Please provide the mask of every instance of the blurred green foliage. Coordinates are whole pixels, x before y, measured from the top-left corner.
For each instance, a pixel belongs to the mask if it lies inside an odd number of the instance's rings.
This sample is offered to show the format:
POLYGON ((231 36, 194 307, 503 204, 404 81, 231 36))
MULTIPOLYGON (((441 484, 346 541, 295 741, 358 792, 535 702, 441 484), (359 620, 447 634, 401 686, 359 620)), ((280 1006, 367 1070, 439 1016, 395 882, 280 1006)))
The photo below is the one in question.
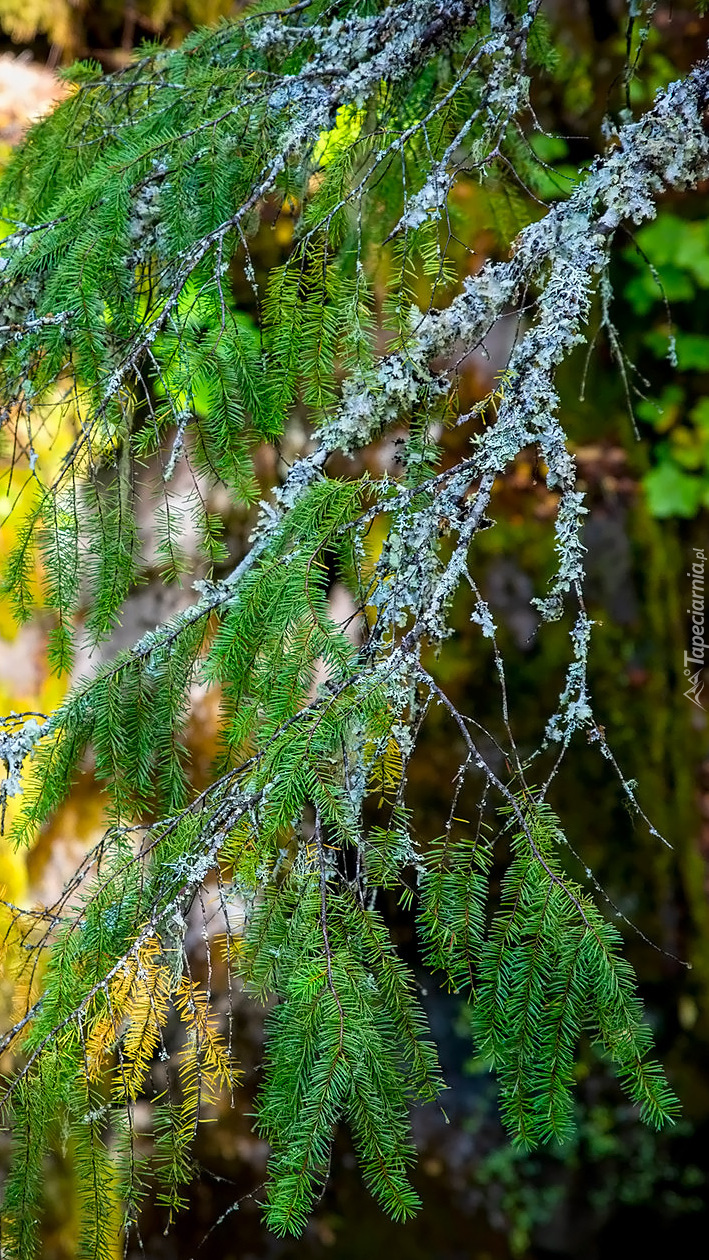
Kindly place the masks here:
MULTIPOLYGON (((677 1126, 673 1144, 640 1127, 629 1109, 606 1100, 576 1105, 576 1132, 568 1142, 531 1153, 506 1143, 494 1144, 475 1167, 475 1182, 484 1189, 489 1214, 503 1220, 511 1255, 523 1257, 563 1207, 575 1204, 580 1216, 589 1210, 599 1227, 619 1209, 653 1204, 656 1211, 673 1219, 702 1210, 707 1179, 703 1170, 685 1156, 681 1145, 691 1139, 692 1127, 684 1121, 677 1126)), ((483 1129, 487 1107, 494 1107, 494 1084, 482 1096, 466 1127, 474 1133, 483 1129)))
POLYGON ((709 220, 688 221, 670 209, 662 210, 655 221, 642 228, 624 254, 629 273, 621 291, 637 321, 628 328, 628 339, 642 375, 638 383, 644 396, 635 408, 638 419, 655 432, 653 465, 643 478, 650 509, 655 517, 693 517, 703 507, 709 506, 709 355, 709 220))

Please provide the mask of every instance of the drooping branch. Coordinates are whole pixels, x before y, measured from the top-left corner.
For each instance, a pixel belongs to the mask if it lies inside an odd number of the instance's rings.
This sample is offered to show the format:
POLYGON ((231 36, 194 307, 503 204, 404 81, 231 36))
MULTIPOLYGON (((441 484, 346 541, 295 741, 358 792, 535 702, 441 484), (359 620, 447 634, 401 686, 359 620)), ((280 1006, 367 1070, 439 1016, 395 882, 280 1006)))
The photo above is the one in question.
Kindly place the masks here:
MULTIPOLYGON (((488 174, 528 105, 527 42, 539 6, 419 0, 310 25, 305 6, 197 37, 176 54, 158 53, 109 81, 89 79, 20 156, 9 184, 27 218, 4 244, 0 286, 13 316, 0 335, 9 424, 27 422, 30 473, 37 479, 29 416, 68 377, 77 430, 56 482, 44 485, 14 561, 14 584, 24 593, 36 527, 49 571, 50 606, 65 620, 80 607, 79 542, 95 524, 104 548, 88 555, 105 606, 94 637, 105 635, 135 575, 131 459, 161 452, 174 425, 163 481, 202 444, 203 466, 248 501, 249 443, 278 437, 302 386, 315 436, 257 518, 248 553, 223 580, 197 583, 198 601, 84 680, 32 738, 34 777, 15 836, 26 841, 58 805, 90 745, 112 809, 112 825, 49 916, 21 926, 31 984, 48 952, 45 992, 7 1035, 25 1034, 26 1061, 5 1099, 16 1108, 19 1158, 10 1188, 12 1254, 31 1255, 21 1214, 39 1179, 29 1146, 47 1144, 46 1088, 72 1118, 97 1181, 103 1176, 97 1127, 121 1100, 131 1113, 171 1003, 192 1020, 195 1070, 184 1072, 184 1103, 168 1102, 156 1121, 156 1149, 164 1152, 171 1209, 189 1172, 185 1151, 196 1125, 207 1040, 186 957, 186 918, 215 874, 222 903, 239 898, 246 921, 240 959, 227 958, 259 998, 276 995, 259 1121, 274 1147, 268 1219, 277 1231, 300 1230, 326 1174, 334 1126, 349 1123, 367 1182, 392 1214, 404 1220, 417 1206, 405 1173, 413 1155, 407 1117, 411 1100, 434 1097, 441 1082, 412 980, 396 953, 376 904, 377 888, 399 887, 408 906, 419 900, 419 923, 430 964, 476 996, 477 1043, 499 1068, 506 1120, 523 1143, 569 1135, 574 1056, 581 1030, 592 1028, 631 1098, 657 1126, 672 1118, 677 1105, 649 1051, 651 1039, 615 934, 559 861, 561 832, 517 751, 494 621, 472 573, 475 536, 488 525, 495 487, 521 451, 534 446, 559 497, 555 528, 556 571, 536 610, 553 621, 572 597, 571 663, 543 739, 559 748, 554 774, 576 730, 585 727, 610 757, 585 681, 591 625, 583 604, 583 512, 554 375, 583 340, 598 287, 607 313, 609 256, 616 229, 652 218, 664 189, 690 187, 709 176, 709 62, 669 88, 639 122, 626 125, 569 196, 518 235, 508 260, 484 265, 445 307, 406 310, 408 249, 445 214, 458 170, 488 174), (405 775, 423 721, 439 701, 463 744, 453 796, 469 773, 483 781, 479 827, 473 843, 454 838, 452 808, 444 844, 418 844, 406 810, 405 775), (493 646, 505 720, 499 741, 454 705, 421 656, 451 635, 450 605, 464 582, 476 597, 473 618, 493 646), (457 464, 442 471, 429 431, 450 400, 454 370, 503 318, 519 326, 494 414, 457 464), (245 329, 225 281, 230 259, 257 291, 247 238, 270 196, 299 205, 291 256, 269 281, 261 327, 245 329), (348 328, 373 310, 362 297, 370 249, 385 242, 401 262, 390 353, 346 356, 348 328), (222 690, 222 767, 207 791, 192 800, 180 742, 195 680, 222 690), (356 454, 399 425, 408 429, 401 476, 333 478, 330 456, 356 454), (514 848, 497 910, 486 918, 491 850, 481 818, 494 800, 514 848), (331 570, 341 572, 358 601, 349 638, 327 603, 331 570), (397 162, 402 186, 380 216, 376 197, 397 162), (385 522, 384 543, 372 559, 364 539, 373 520, 385 522), (76 143, 97 153, 91 174, 66 155, 76 143), (214 387, 200 420, 192 376, 214 387), (426 66, 441 74, 425 101, 416 98, 426 66), (65 127, 66 153, 41 146, 65 127), (139 1008, 151 1042, 141 1051, 139 1008), (95 1086, 104 1071, 113 1084, 102 1096, 95 1086)), ((29 749, 13 738, 11 775, 29 749)))

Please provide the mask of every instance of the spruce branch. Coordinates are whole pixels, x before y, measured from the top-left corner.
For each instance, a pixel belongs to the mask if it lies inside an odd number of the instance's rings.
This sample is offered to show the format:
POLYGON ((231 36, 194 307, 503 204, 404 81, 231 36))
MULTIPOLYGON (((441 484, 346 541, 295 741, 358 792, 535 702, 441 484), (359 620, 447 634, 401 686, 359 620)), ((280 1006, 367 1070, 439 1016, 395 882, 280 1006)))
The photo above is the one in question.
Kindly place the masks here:
POLYGON ((397 887, 416 918, 427 965, 470 999, 475 1042, 499 1072, 504 1120, 522 1145, 569 1137, 574 1061, 581 1032, 589 1030, 644 1118, 660 1127, 676 1114, 617 934, 563 867, 564 831, 544 799, 576 733, 587 732, 636 802, 597 721, 586 677, 592 625, 584 604, 583 502, 563 422, 555 372, 585 337, 597 292, 608 324, 610 250, 619 227, 652 219, 665 189, 690 189, 709 176, 709 61, 670 86, 561 199, 519 233, 506 260, 487 263, 437 306, 448 263, 440 238, 456 178, 514 169, 512 137, 529 121, 530 42, 540 5, 457 0, 397 0, 363 16, 356 5, 299 4, 191 36, 178 51, 159 50, 107 78, 86 67, 71 98, 29 134, 2 186, 14 230, 0 245, 0 388, 15 463, 26 457, 25 517, 4 577, 20 620, 32 615, 35 554, 45 567, 44 604, 56 619, 51 658, 59 671, 71 668, 71 626, 82 610, 94 644, 107 637, 140 571, 135 482, 143 459, 161 462, 162 554, 174 574, 180 563, 170 485, 182 460, 193 477, 207 551, 213 552, 207 485, 225 485, 233 502, 254 502, 253 446, 280 440, 297 404, 312 422, 312 439, 258 513, 247 553, 226 576, 196 581, 196 601, 83 679, 41 727, 14 714, 3 737, 7 770, 0 797, 26 790, 13 838, 27 843, 66 796, 89 748, 109 803, 111 826, 46 914, 11 914, 7 939, 21 950, 27 1008, 0 1043, 22 1037, 24 1056, 0 1103, 16 1124, 14 1165, 5 1199, 9 1256, 32 1260, 43 1158, 57 1113, 71 1130, 84 1183, 83 1250, 105 1255, 110 1241, 101 1203, 114 1199, 104 1126, 119 1130, 126 1216, 132 1221, 143 1192, 131 1113, 157 1056, 168 1053, 170 1011, 185 1026, 176 1079, 153 1114, 162 1201, 172 1214, 182 1204, 201 1105, 234 1077, 214 1019, 207 900, 214 884, 227 928, 227 970, 272 1006, 257 1124, 272 1145, 266 1216, 276 1233, 301 1232, 326 1182, 336 1127, 348 1124, 367 1186, 396 1220, 415 1212, 409 1106, 440 1093, 441 1074, 411 973, 398 956, 376 902, 378 889, 397 887), (475 578, 476 537, 491 524, 497 487, 514 460, 529 447, 544 464, 547 487, 559 495, 554 524, 555 569, 546 594, 532 602, 544 623, 574 610, 567 673, 536 754, 521 759, 495 624, 475 578), (429 657, 451 634, 451 607, 464 584, 475 596, 473 620, 490 643, 500 692, 502 735, 463 714, 437 678, 429 657), (421 729, 436 704, 444 708, 461 748, 444 838, 421 843, 406 805, 407 773, 421 729), (488 421, 453 466, 442 469, 435 428, 455 411, 455 371, 503 318, 519 327, 501 386, 457 422, 488 421), (183 744, 194 684, 221 689, 221 758, 209 788, 193 796, 183 744), (296 225, 289 256, 259 284, 248 239, 274 205, 296 225), (334 456, 354 456, 401 428, 401 474, 333 476, 334 456), (207 940, 207 987, 198 989, 185 944, 187 914, 201 915, 207 940), (376 251, 392 264, 384 353, 374 340, 376 251), (69 433, 60 469, 42 470, 34 444, 38 423, 69 433), (457 837, 456 805, 465 779, 483 784, 477 829, 457 837), (499 901, 491 900, 487 874, 500 835, 512 844, 499 901), (236 267, 257 297, 258 327, 237 308, 228 278, 236 267), (350 589, 357 610, 338 624, 329 599, 332 570, 350 589), (529 765, 552 745, 557 753, 541 791, 528 783, 529 765), (419 309, 410 275, 431 279, 429 302, 419 309), (382 525, 384 545, 368 556, 367 530, 382 525), (235 906, 246 923, 237 941, 228 920, 235 906))

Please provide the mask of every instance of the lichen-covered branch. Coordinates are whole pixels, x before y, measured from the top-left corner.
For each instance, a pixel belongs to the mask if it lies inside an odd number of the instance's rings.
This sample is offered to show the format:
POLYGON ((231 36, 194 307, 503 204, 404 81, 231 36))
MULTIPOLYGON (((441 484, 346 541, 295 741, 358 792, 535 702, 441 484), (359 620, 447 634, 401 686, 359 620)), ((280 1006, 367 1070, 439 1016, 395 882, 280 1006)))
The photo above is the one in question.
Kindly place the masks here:
MULTIPOLYGON (((249 550, 228 572, 203 567, 195 602, 75 683, 65 703, 41 725, 12 716, 0 745, 7 769, 0 798, 26 791, 13 839, 27 843, 66 796, 89 748, 110 816, 106 834, 46 914, 12 912, 8 935, 26 982, 27 1006, 0 1045, 22 1036, 24 1059, 2 1102, 14 1113, 16 1158, 6 1197, 8 1256, 34 1256, 42 1156, 59 1113, 97 1187, 114 1184, 100 1135, 108 1121, 117 1127, 127 1215, 139 1197, 131 1116, 155 1062, 170 1059, 170 1011, 188 1039, 178 1050, 180 1089, 155 1105, 153 1140, 165 1206, 179 1207, 202 1096, 234 1083, 230 1048, 210 1007, 213 967, 205 901, 215 881, 227 940, 225 965, 261 1000, 274 995, 257 1123, 272 1145, 266 1220, 278 1232, 300 1232, 323 1185, 335 1126, 347 1123, 370 1190, 397 1220, 412 1214, 410 1103, 435 1097, 442 1081, 414 983, 391 941, 376 894, 393 886, 416 915, 423 956, 472 1002, 475 1046, 499 1072, 504 1120, 522 1144, 569 1137, 578 1036, 589 1030, 645 1118, 658 1126, 673 1118, 678 1104, 650 1053, 652 1039, 617 935, 563 865, 561 824, 543 799, 576 733, 583 729, 617 771, 586 682, 592 624, 584 604, 584 511, 555 374, 584 340, 597 294, 608 325, 610 251, 618 228, 652 219, 664 190, 691 188, 709 177, 709 61, 669 87, 641 119, 625 124, 572 190, 520 233, 506 256, 454 281, 449 268, 456 180, 497 179, 534 123, 529 88, 544 42, 537 3, 415 0, 373 6, 302 4, 194 35, 177 51, 157 51, 108 79, 87 68, 73 96, 28 136, 3 187, 14 230, 0 247, 2 421, 13 438, 12 474, 23 472, 21 529, 5 575, 20 620, 34 614, 34 566, 41 563, 54 667, 68 672, 77 625, 94 647, 108 637, 141 572, 136 486, 152 460, 160 509, 156 553, 179 574, 177 472, 187 470, 202 553, 223 565, 210 495, 218 484, 244 509, 257 501, 252 448, 285 440, 296 411, 310 430, 282 480, 254 510, 249 550), (494 524, 496 491, 515 459, 532 447, 556 501, 550 587, 531 601, 543 622, 569 616, 569 665, 535 753, 520 754, 493 613, 476 580, 476 536, 494 524), (452 633, 452 604, 464 585, 474 592, 472 619, 490 645, 503 718, 497 735, 452 701, 436 673, 435 652, 452 633), (418 837, 407 808, 407 772, 422 727, 437 704, 452 723, 450 816, 443 841, 418 837), (456 369, 503 319, 517 326, 502 389, 462 416, 471 440, 453 460, 438 441, 455 407, 456 369), (195 796, 183 740, 195 684, 220 693, 220 760, 210 787, 195 796), (270 215, 293 227, 287 254, 264 281, 252 258, 253 238, 270 215), (188 916, 202 914, 208 991, 193 981, 185 941, 188 916), (478 826, 458 839, 455 805, 468 778, 480 789, 478 826), (365 474, 357 457, 394 433, 400 458, 387 472, 365 474), (487 882, 498 835, 508 835, 511 854, 498 898, 487 882), (38 426, 55 426, 64 458, 52 467, 34 445, 38 426), (331 600, 333 572, 348 592, 350 615, 338 619, 331 600), (254 294, 248 314, 236 305, 234 275, 254 294), (549 767, 541 791, 527 780, 533 759, 549 767), (237 907, 243 929, 236 944, 229 916, 237 907)), ((93 1257, 107 1254, 97 1197, 85 1218, 93 1257)))

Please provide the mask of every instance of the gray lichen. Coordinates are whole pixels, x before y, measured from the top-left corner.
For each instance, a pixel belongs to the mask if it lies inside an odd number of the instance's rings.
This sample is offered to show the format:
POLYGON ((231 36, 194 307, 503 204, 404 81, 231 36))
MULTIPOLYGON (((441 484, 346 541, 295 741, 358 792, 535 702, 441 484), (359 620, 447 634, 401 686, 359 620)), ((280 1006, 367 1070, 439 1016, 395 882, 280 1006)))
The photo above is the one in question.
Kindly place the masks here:
POLYGON ((22 775, 25 762, 32 754, 35 745, 44 732, 44 728, 37 720, 37 716, 12 712, 0 721, 0 758, 5 768, 5 776, 0 782, 0 819, 3 824, 8 799, 22 793, 22 775))

